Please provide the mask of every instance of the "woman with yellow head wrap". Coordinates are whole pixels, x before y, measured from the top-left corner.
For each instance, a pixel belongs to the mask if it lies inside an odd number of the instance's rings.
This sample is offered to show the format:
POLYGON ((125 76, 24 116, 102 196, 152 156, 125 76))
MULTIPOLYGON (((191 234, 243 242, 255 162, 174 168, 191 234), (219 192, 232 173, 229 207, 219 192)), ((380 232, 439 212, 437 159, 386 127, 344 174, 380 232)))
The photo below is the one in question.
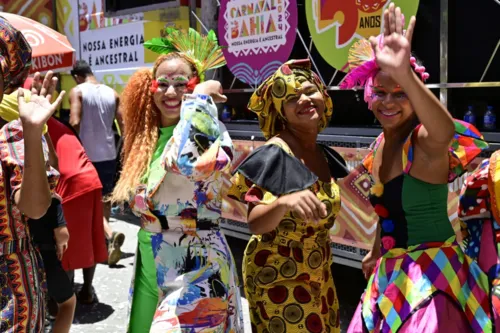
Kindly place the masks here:
POLYGON ((321 95, 324 103, 324 110, 320 117, 318 124, 318 133, 327 127, 333 112, 333 103, 331 98, 328 94, 324 85, 316 74, 311 71, 311 62, 307 59, 305 60, 290 60, 279 68, 274 74, 264 81, 251 97, 247 107, 258 115, 260 127, 266 139, 269 139, 274 136, 280 131, 286 128, 286 119, 284 113, 284 106, 289 100, 297 97, 298 92, 302 90, 302 85, 306 82, 314 86, 321 95))
POLYGON ((335 179, 344 177, 347 173, 345 163, 337 152, 316 142, 318 134, 328 125, 333 111, 333 103, 324 85, 311 69, 310 60, 291 60, 283 65, 257 89, 251 98, 248 107, 258 115, 261 130, 268 141, 265 145, 255 150, 238 168, 232 179, 233 184, 229 191, 230 197, 248 204, 248 223, 253 235, 246 249, 243 266, 245 289, 249 304, 253 332, 339 332, 339 306, 330 269, 331 257, 328 235, 340 208, 340 194, 335 179))

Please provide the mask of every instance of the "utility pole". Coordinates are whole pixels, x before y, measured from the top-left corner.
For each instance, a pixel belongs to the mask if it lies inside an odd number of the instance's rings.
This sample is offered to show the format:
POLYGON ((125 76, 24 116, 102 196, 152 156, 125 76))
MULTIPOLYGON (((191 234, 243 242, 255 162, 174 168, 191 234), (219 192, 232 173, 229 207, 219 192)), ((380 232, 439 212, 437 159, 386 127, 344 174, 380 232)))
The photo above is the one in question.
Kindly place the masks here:
POLYGON ((198 23, 195 16, 191 13, 193 12, 196 13, 196 0, 189 0, 189 24, 190 28, 197 29, 197 23, 198 23))
MULTIPOLYGON (((218 4, 218 0, 201 0, 201 20, 205 26, 209 30, 214 30, 217 35, 218 26, 218 22, 217 20, 219 8, 218 4)), ((208 79, 214 79, 220 81, 222 84, 222 76, 221 69, 217 69, 214 78, 214 70, 208 71, 206 77, 208 79)), ((202 27, 202 34, 207 34, 202 27)))

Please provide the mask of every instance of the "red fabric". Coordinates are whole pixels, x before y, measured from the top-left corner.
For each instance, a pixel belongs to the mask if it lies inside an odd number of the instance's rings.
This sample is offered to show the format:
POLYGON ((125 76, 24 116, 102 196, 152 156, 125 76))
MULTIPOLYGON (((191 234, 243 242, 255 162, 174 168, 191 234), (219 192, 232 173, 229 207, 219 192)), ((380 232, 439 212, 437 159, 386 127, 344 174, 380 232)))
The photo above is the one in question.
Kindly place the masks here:
POLYGON ((33 76, 32 78, 31 76, 27 78, 24 83, 23 86, 24 89, 28 89, 28 91, 31 87, 33 80, 33 76))
POLYGON ((70 236, 68 244, 68 248, 62 259, 62 263, 64 270, 71 270, 87 268, 106 261, 108 256, 105 241, 103 221, 103 207, 101 190, 97 189, 93 191, 80 196, 64 203, 63 208, 64 215, 67 222, 67 226, 70 236))
POLYGON ((98 174, 93 165, 87 156, 81 143, 71 129, 54 118, 48 120, 48 132, 58 155, 60 178, 56 191, 62 198, 64 203, 77 197, 97 189, 101 189, 102 187, 98 174))

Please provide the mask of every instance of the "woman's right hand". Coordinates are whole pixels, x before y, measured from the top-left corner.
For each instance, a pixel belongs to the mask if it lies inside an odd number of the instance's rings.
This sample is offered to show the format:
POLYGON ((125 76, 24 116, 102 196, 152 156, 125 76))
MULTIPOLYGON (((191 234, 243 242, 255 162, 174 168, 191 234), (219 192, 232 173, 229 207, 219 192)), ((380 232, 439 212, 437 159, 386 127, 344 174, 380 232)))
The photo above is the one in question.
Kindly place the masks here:
POLYGON ((18 90, 18 94, 19 116, 23 127, 24 133, 35 131, 39 131, 41 133, 46 123, 60 104, 66 92, 62 90, 56 101, 52 103, 52 96, 54 93, 58 80, 50 70, 46 75, 42 83, 40 73, 35 74, 31 90, 30 102, 26 102, 24 95, 24 90, 20 88, 18 90))
POLYGON ((377 262, 380 257, 380 252, 379 252, 372 250, 363 258, 362 263, 362 269, 365 279, 368 280, 372 274, 377 262))
POLYGON ((304 220, 311 220, 317 222, 322 218, 324 218, 327 214, 326 207, 316 196, 312 191, 308 190, 303 190, 301 191, 290 194, 283 196, 278 199, 280 205, 287 208, 287 210, 293 212, 297 216, 304 220))
POLYGON ((222 87, 220 82, 213 80, 208 80, 206 81, 201 83, 197 85, 194 89, 193 94, 200 94, 207 95, 211 96, 214 102, 217 103, 223 103, 227 101, 227 98, 223 93, 222 87))

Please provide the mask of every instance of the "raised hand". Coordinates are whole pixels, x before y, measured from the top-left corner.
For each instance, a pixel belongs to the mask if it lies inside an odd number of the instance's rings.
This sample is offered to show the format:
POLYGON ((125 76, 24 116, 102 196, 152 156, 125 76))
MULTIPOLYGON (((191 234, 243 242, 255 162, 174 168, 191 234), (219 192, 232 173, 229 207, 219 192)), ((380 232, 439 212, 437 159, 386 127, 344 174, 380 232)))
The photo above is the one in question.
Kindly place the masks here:
POLYGON ((53 75, 52 71, 49 71, 41 84, 40 73, 36 73, 33 82, 31 89, 31 96, 28 103, 24 97, 24 93, 23 89, 18 89, 18 96, 19 114, 24 130, 39 130, 41 133, 45 124, 55 111, 61 102, 66 92, 62 91, 55 102, 51 103, 53 93, 54 93, 58 80, 53 75))
POLYGON ((379 40, 375 37, 371 37, 370 41, 375 54, 376 61, 381 70, 390 75, 393 79, 397 81, 401 78, 412 73, 410 62, 411 52, 411 43, 416 20, 413 15, 410 20, 406 34, 404 31, 405 20, 400 8, 395 8, 394 3, 390 3, 389 9, 384 10, 384 34, 383 43, 379 43, 379 40))

